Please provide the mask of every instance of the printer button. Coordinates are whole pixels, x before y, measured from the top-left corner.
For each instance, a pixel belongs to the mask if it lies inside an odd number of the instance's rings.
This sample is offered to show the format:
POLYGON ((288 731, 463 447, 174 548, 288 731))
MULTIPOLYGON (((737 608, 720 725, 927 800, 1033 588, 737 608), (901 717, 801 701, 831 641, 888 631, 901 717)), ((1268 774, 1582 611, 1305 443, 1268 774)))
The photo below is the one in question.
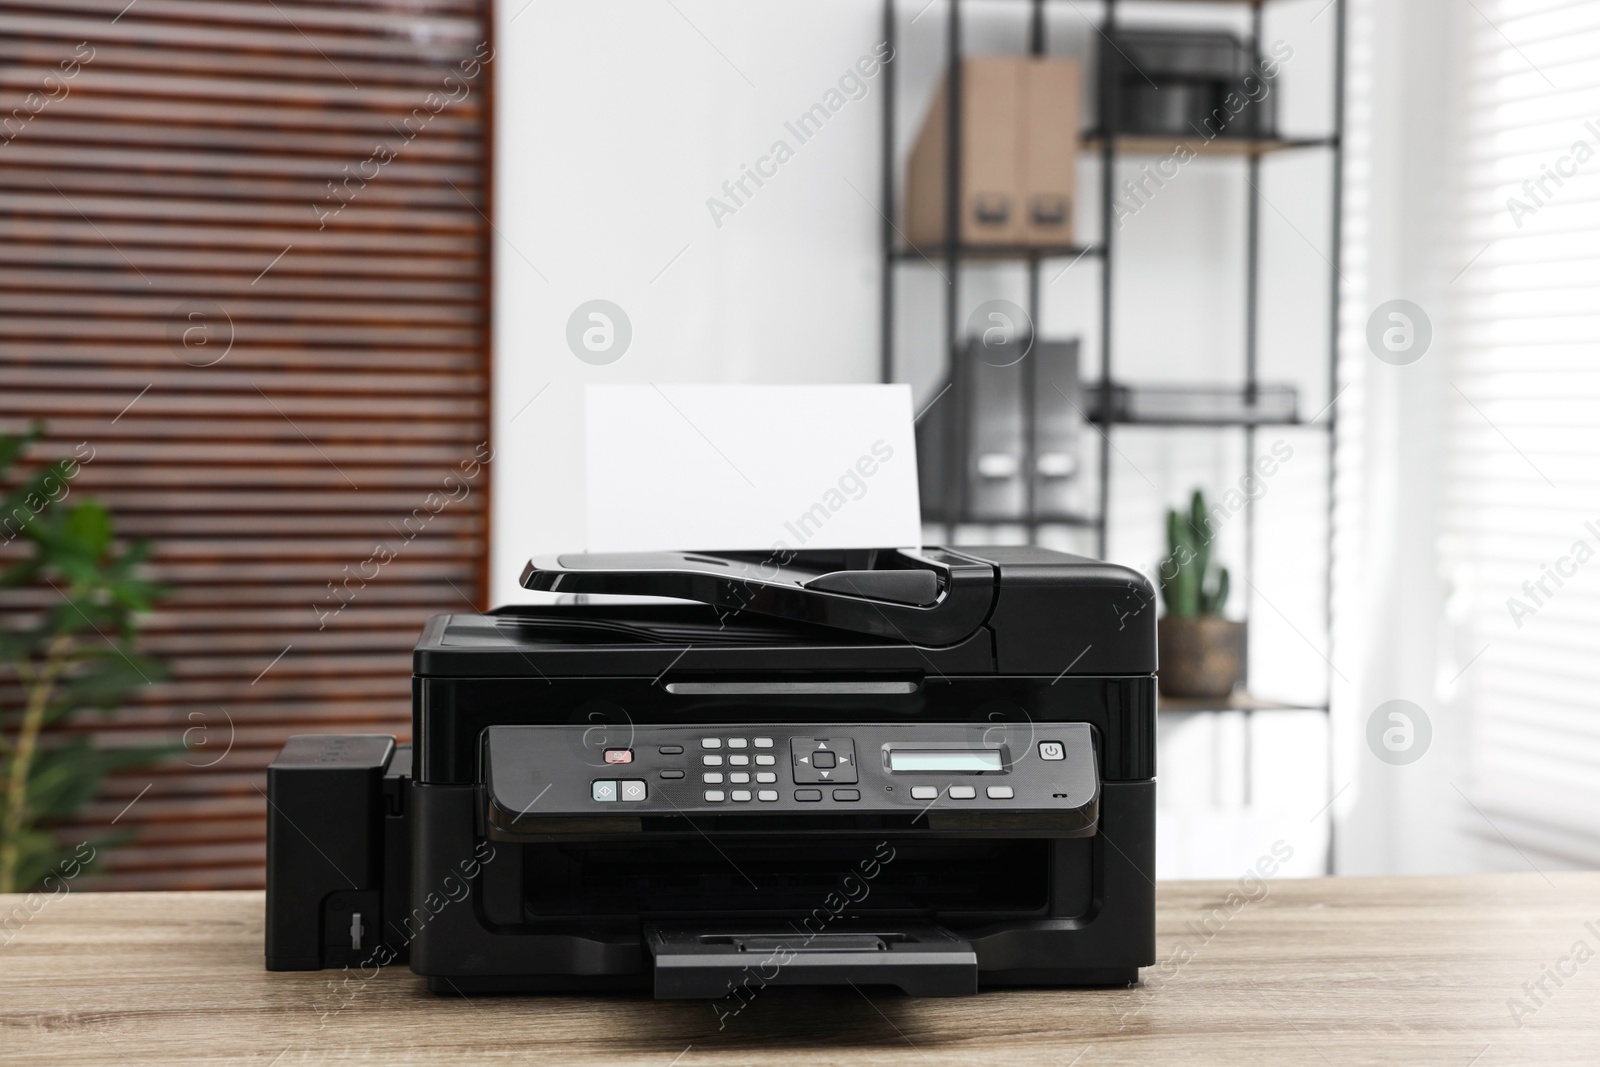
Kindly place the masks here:
POLYGON ((700 742, 701 747, 708 750, 719 749, 723 746, 720 738, 712 738, 702 738, 700 742))
POLYGON ((746 772, 733 772, 728 775, 729 782, 735 784, 748 784, 750 781, 750 775, 746 772))
POLYGON ((1008 786, 990 786, 985 790, 989 799, 1013 799, 1014 795, 1013 787, 1008 786))
POLYGON ((762 802, 776 802, 779 798, 779 793, 775 790, 761 790, 757 792, 757 799, 762 802))
POLYGON ((728 765, 745 766, 750 764, 750 756, 741 754, 732 754, 727 757, 728 765))
POLYGON ((814 802, 821 801, 823 792, 819 789, 811 789, 799 789, 795 790, 794 795, 795 800, 801 802, 814 802))
POLYGON ((754 747, 760 749, 769 749, 774 747, 773 739, 769 737, 758 737, 754 739, 754 747))
POLYGON ((1047 741, 1039 743, 1039 754, 1042 760, 1051 761, 1059 761, 1064 759, 1064 747, 1060 741, 1047 741))
POLYGON ((702 779, 705 784, 721 784, 723 781, 723 775, 719 772, 707 772, 702 775, 702 779))
POLYGON ((911 795, 913 799, 920 800, 930 800, 937 799, 939 792, 938 788, 933 786, 915 786, 911 788, 911 795))
POLYGON ((719 755, 706 755, 702 757, 703 765, 710 767, 722 766, 723 762, 723 757, 719 755))
POLYGON ((664 770, 660 772, 660 778, 669 780, 672 779, 681 779, 685 777, 685 772, 682 770, 664 770))
POLYGON ((721 790, 707 790, 704 794, 705 801, 714 803, 725 801, 725 793, 721 790))
POLYGON ((621 800, 625 802, 641 802, 647 800, 647 790, 646 783, 641 780, 625 780, 620 783, 621 800))
POLYGON ((748 740, 744 738, 731 738, 727 740, 727 747, 730 749, 744 749, 748 747, 748 740))
POLYGON ((793 780, 797 785, 854 784, 859 780, 856 767, 854 743, 852 739, 843 737, 826 738, 790 738, 793 780))
POLYGON ((683 753, 683 747, 679 745, 659 746, 658 751, 661 755, 678 755, 683 753))
POLYGON ((599 802, 615 802, 617 798, 617 782, 613 780, 592 781, 592 800, 599 802))
POLYGON ((969 786, 957 785, 949 787, 948 794, 952 799, 974 799, 976 795, 975 787, 969 786))
POLYGON ((757 772, 754 779, 759 783, 768 784, 776 782, 776 774, 772 772, 757 772))
POLYGON ((633 753, 631 749, 605 749, 603 755, 605 764, 631 764, 633 760, 633 753))
POLYGON ((731 799, 736 802, 747 802, 751 800, 751 792, 748 790, 733 790, 731 793, 731 799))
POLYGON ((768 754, 759 754, 755 756, 755 763, 759 766, 771 766, 775 765, 775 756, 768 754))
POLYGON ((861 792, 857 789, 850 789, 834 789, 832 795, 834 800, 839 801, 859 801, 861 792))

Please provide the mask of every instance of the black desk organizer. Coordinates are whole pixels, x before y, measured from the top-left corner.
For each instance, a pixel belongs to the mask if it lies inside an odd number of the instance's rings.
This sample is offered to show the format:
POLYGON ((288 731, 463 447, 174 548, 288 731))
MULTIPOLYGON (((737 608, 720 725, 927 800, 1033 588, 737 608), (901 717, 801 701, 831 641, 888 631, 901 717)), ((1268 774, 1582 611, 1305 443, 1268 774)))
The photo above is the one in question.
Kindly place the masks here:
POLYGON ((1114 92, 1103 94, 1100 127, 1127 134, 1185 138, 1212 137, 1271 139, 1276 136, 1277 93, 1263 84, 1260 58, 1251 45, 1228 33, 1177 29, 1121 29, 1100 38, 1100 58, 1114 83, 1114 92), (1229 107, 1231 101, 1249 101, 1242 106, 1229 107))

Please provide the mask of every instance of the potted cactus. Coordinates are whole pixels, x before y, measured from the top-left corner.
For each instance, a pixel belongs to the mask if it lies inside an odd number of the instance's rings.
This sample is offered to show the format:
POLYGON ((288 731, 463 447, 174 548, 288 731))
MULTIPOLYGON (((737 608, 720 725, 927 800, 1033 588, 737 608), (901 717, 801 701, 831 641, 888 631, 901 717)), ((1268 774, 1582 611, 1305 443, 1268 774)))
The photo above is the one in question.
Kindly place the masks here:
POLYGON ((1158 580, 1166 614, 1158 622, 1160 692, 1165 696, 1215 699, 1229 696, 1241 679, 1244 644, 1244 625, 1222 616, 1229 592, 1229 571, 1212 560, 1207 504, 1202 491, 1194 491, 1187 515, 1170 508, 1167 515, 1168 555, 1160 562, 1158 580))

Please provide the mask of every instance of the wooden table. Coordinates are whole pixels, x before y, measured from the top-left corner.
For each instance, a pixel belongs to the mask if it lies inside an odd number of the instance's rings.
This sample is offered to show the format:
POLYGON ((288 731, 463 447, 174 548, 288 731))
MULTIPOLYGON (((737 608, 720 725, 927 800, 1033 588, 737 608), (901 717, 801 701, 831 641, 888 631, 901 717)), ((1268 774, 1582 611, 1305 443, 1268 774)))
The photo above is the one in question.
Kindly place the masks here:
POLYGON ((1158 1064, 1471 1065, 1600 1063, 1600 958, 1600 873, 1428 878, 1281 880, 1255 887, 1250 901, 1231 883, 1166 883, 1159 888, 1159 962, 1136 989, 1009 991, 952 1000, 914 1000, 886 991, 768 989, 722 1030, 704 1002, 657 1002, 644 997, 437 997, 407 970, 394 968, 341 986, 335 973, 267 973, 262 966, 262 897, 259 893, 69 894, 15 924, 21 897, 0 897, 0 961, 0 1064, 237 1064, 488 1064, 619 1063, 687 1067, 708 1063, 881 1064, 1158 1064))

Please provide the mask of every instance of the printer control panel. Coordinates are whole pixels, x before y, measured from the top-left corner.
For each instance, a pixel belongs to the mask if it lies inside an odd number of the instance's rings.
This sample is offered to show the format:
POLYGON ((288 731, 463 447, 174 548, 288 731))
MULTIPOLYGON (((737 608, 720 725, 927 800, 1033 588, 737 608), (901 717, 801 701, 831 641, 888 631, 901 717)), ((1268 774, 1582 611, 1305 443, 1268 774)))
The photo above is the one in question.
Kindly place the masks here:
POLYGON ((1003 724, 919 724, 647 726, 495 726, 484 733, 483 768, 491 829, 507 837, 670 828, 673 820, 696 824, 707 816, 718 831, 738 828, 722 817, 781 815, 885 816, 933 829, 1006 828, 1052 835, 1093 833, 1098 811, 1098 777, 1092 727, 1083 723, 1007 723, 1003 724))

